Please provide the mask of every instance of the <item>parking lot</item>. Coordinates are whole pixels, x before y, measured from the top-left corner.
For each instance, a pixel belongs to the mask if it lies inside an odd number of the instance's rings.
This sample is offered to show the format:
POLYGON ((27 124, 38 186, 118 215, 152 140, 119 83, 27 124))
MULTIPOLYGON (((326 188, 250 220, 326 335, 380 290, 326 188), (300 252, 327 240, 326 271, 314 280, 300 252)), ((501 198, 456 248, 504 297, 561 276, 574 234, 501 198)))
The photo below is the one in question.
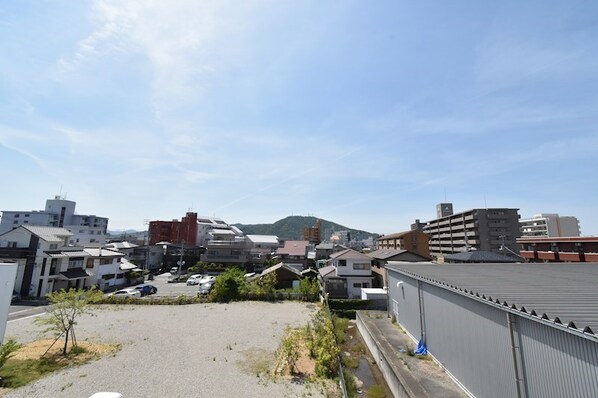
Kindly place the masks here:
POLYGON ((157 287, 157 294, 151 297, 163 297, 174 296, 174 297, 182 295, 191 296, 196 296, 198 292, 198 285, 187 286, 185 282, 169 283, 168 280, 170 273, 165 273, 154 277, 154 280, 146 280, 146 284, 152 285, 157 287))

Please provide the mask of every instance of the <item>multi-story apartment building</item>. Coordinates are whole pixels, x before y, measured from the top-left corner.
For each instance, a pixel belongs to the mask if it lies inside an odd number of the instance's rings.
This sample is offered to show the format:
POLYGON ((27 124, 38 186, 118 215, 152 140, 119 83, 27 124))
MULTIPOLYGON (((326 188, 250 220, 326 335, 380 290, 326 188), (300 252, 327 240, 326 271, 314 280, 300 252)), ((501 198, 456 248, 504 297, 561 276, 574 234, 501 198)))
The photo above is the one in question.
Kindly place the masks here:
POLYGON ((186 215, 179 220, 165 221, 149 221, 149 230, 148 230, 150 245, 154 245, 160 242, 169 242, 175 244, 179 244, 182 242, 192 245, 196 244, 197 236, 197 213, 187 212, 186 215))
POLYGON ((560 216, 555 213, 540 213, 542 214, 537 214, 530 218, 520 220, 521 236, 528 237, 576 237, 580 236, 580 228, 578 218, 571 216, 560 216))
POLYGON ((321 221, 318 219, 315 224, 315 225, 311 227, 303 228, 302 235, 302 240, 307 241, 312 244, 316 245, 320 244, 322 240, 322 236, 321 234, 322 230, 321 225, 321 221))
POLYGON ((2 217, 0 223, 0 234, 4 233, 23 225, 43 226, 64 228, 72 233, 68 243, 70 245, 82 246, 90 243, 100 245, 106 242, 107 234, 108 218, 94 215, 83 215, 75 214, 76 202, 63 199, 59 195, 54 198, 46 201, 45 210, 39 211, 2 211, 2 217))
POLYGON ((428 221, 423 231, 430 236, 429 246, 430 256, 439 256, 466 251, 473 249, 500 252, 503 246, 517 254, 520 248, 516 241, 520 234, 518 209, 504 208, 489 208, 487 209, 472 209, 460 213, 445 215, 434 220, 428 221))
POLYGON ((427 234, 418 230, 412 230, 383 236, 378 238, 377 243, 377 249, 390 249, 405 250, 417 254, 426 258, 430 258, 429 241, 431 237, 427 234))
POLYGON ((517 239, 517 243, 521 245, 520 256, 524 258, 529 262, 598 262, 598 237, 536 237, 524 236, 517 239))

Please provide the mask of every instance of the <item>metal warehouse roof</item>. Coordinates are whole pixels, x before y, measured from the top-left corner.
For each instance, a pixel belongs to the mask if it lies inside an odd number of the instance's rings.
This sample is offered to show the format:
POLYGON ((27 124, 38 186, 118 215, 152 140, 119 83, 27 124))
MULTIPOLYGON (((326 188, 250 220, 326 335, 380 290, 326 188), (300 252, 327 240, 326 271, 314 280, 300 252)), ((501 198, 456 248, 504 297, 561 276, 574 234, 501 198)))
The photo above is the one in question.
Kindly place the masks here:
POLYGON ((507 264, 490 263, 482 264, 460 264, 408 263, 389 262, 386 268, 426 281, 438 284, 457 291, 462 294, 468 294, 544 319, 592 334, 598 334, 598 263, 529 263, 507 264))

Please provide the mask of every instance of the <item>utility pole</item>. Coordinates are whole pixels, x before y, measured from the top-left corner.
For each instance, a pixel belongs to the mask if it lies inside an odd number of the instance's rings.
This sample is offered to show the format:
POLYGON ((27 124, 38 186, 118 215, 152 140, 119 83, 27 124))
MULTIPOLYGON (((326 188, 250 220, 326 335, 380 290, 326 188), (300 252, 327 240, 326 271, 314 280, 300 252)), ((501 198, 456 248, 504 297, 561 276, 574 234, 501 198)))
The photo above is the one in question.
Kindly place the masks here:
MULTIPOLYGON (((145 265, 145 269, 149 270, 149 266, 150 246, 149 223, 149 219, 144 219, 144 225, 147 226, 146 239, 147 249, 146 254, 145 265)), ((145 278, 144 273, 145 270, 142 270, 142 277, 145 278)))

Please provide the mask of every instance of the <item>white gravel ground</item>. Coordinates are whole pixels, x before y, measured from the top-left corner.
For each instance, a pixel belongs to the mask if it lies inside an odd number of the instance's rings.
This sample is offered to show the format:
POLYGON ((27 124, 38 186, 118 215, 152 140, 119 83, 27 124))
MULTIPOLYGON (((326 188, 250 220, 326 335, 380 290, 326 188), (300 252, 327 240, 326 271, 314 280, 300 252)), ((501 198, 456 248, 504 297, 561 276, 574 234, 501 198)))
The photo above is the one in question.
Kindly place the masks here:
MULTIPOLYGON (((273 353, 278 347, 287 326, 298 327, 306 325, 314 310, 314 305, 295 302, 274 303, 252 302, 226 304, 203 304, 180 306, 102 306, 95 316, 83 316, 76 327, 77 339, 122 344, 122 349, 115 356, 103 358, 87 364, 55 373, 34 383, 11 392, 7 397, 68 397, 85 398, 99 391, 118 391, 126 398, 143 397, 317 397, 324 396, 317 386, 293 384, 288 379, 257 377, 258 371, 243 364, 260 354, 273 353)), ((33 318, 8 323, 6 335, 24 343, 40 338, 42 327, 33 323, 33 318)))

